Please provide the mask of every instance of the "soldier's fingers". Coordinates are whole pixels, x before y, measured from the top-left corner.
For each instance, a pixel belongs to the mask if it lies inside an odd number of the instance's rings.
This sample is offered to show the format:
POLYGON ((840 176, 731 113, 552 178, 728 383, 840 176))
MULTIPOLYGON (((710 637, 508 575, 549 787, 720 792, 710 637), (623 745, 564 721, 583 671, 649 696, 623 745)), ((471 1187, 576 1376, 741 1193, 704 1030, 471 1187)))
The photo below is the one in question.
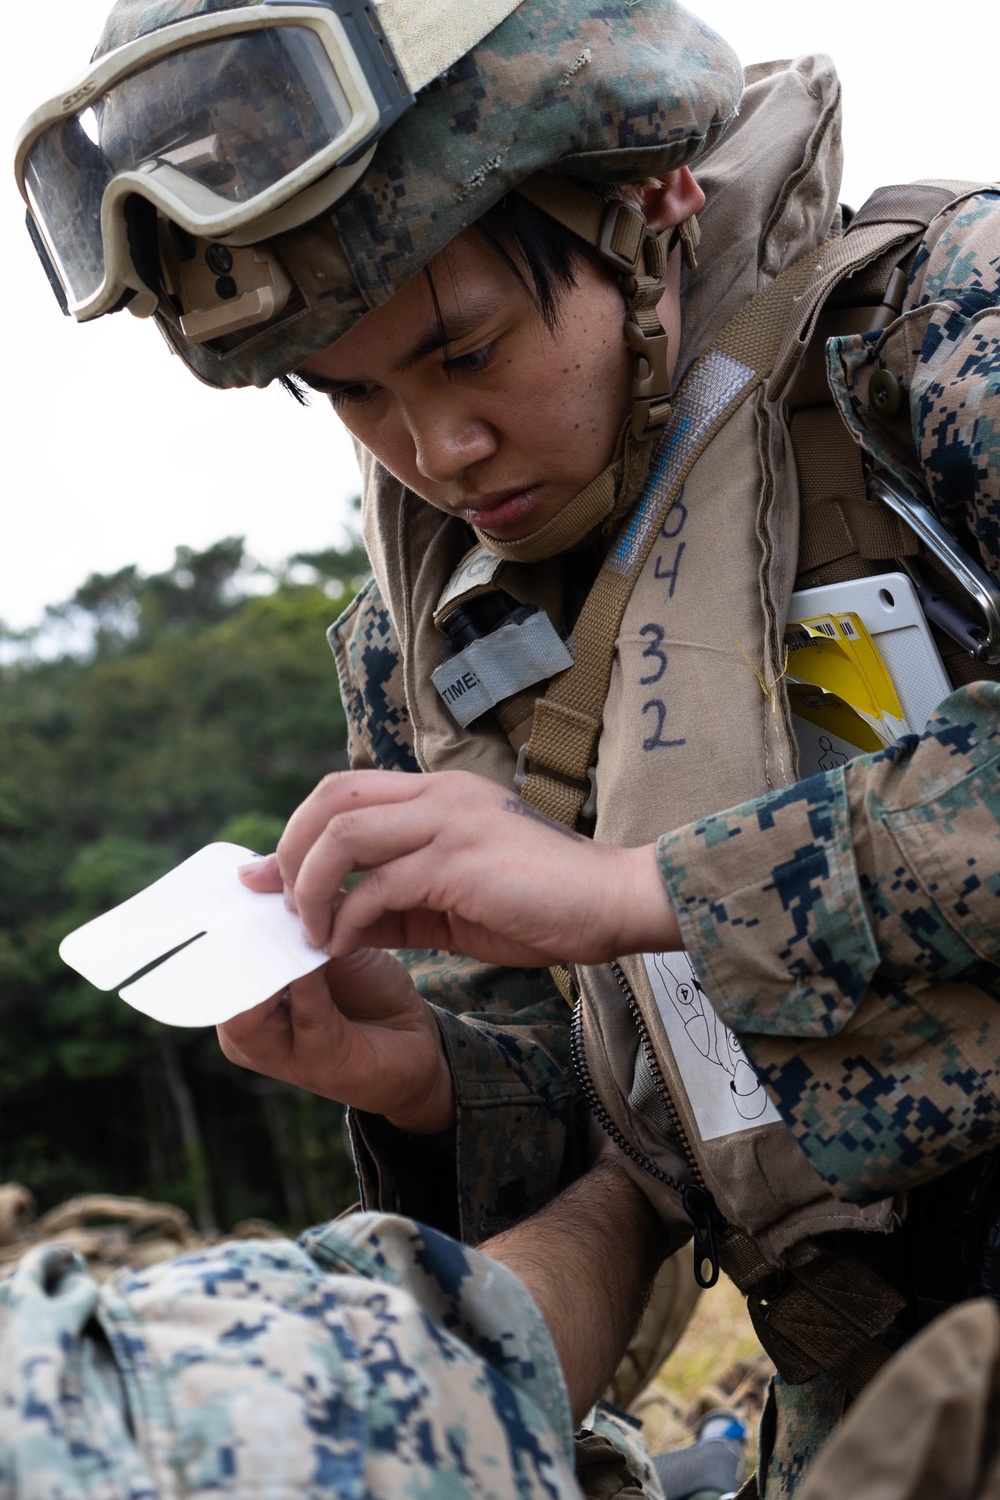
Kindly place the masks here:
POLYGON ((371 870, 339 903, 333 915, 332 931, 326 946, 332 957, 342 957, 360 948, 386 946, 450 947, 451 940, 450 923, 434 889, 434 854, 425 844, 371 870))
POLYGON ((324 966, 288 985, 288 1018, 291 1023, 291 1055, 306 1055, 306 1062, 312 1061, 319 1040, 327 1051, 328 1061, 333 1062, 336 1051, 343 1039, 343 1017, 330 995, 324 966))
POLYGON ((239 879, 247 888, 259 893, 280 893, 283 887, 283 883, 276 852, 240 866, 238 870, 239 879))
POLYGON ((427 778, 418 773, 401 773, 374 771, 333 773, 324 779, 292 814, 278 845, 278 863, 286 886, 294 886, 304 859, 331 819, 342 813, 374 805, 395 805, 418 797, 427 778))
POLYGON ((326 978, 326 964, 324 966, 293 982, 286 991, 289 1003, 289 1016, 293 1032, 293 1046, 300 1044, 303 1033, 313 1036, 319 1031, 339 1035, 343 1028, 341 1013, 331 997, 326 978))
POLYGON ((227 1059, 252 1068, 254 1064, 250 1059, 264 1052, 273 1053, 289 1048, 291 1032, 287 991, 281 990, 260 1004, 216 1027, 220 1047, 227 1059))
POLYGON ((328 947, 333 960, 341 960, 364 950, 388 950, 418 948, 446 950, 449 933, 447 921, 436 913, 386 912, 370 926, 360 927, 353 924, 345 929, 346 937, 342 939, 336 914, 328 947))
POLYGON ((356 807, 331 818, 303 858, 293 890, 294 903, 308 941, 318 947, 326 947, 330 937, 335 913, 345 899, 341 887, 350 873, 392 865, 433 842, 441 823, 433 802, 410 800, 408 805, 356 807))

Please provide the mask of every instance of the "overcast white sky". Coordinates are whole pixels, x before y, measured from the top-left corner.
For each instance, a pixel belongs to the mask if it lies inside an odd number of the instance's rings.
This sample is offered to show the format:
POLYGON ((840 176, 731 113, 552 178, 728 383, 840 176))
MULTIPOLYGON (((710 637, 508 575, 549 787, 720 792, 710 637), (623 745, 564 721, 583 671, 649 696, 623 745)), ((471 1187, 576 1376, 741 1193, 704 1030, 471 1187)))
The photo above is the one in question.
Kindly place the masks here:
MULTIPOLYGON (((92 571, 109 572, 132 561, 151 571, 168 566, 177 543, 202 547, 227 534, 246 534, 251 552, 267 562, 337 542, 357 480, 351 446, 325 402, 302 412, 279 390, 220 393, 200 386, 177 359, 171 359, 154 329, 122 314, 81 328, 60 315, 23 228, 23 212, 8 166, 0 199, 6 356, 1 377, 4 438, 0 452, 0 619, 18 629, 37 621, 45 604, 61 601, 92 571)), ((846 174, 842 197, 856 206, 879 184, 926 176, 988 178, 1000 175, 996 122, 996 61, 1000 53, 999 0, 942 0, 702 0, 692 6, 733 43, 744 62, 821 50, 832 54, 844 79, 846 174)), ((49 0, 5 7, 7 71, 3 93, 0 138, 8 143, 27 114, 85 66, 111 0, 49 0)))

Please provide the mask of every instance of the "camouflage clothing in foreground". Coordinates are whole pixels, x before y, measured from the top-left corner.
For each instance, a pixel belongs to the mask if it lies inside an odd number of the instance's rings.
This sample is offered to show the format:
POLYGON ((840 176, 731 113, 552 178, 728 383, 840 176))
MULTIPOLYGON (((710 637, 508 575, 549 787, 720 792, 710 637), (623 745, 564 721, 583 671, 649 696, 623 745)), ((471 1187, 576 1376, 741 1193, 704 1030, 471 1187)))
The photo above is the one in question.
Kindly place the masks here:
MULTIPOLYGON (((544 1323, 519 1279, 503 1266, 413 1222, 362 1213, 308 1232, 298 1241, 241 1242, 204 1250, 98 1287, 77 1255, 58 1245, 33 1250, 0 1290, 0 1500, 163 1500, 202 1493, 274 1500, 376 1500, 462 1500, 579 1500, 568 1400, 556 1354, 544 1323)), ((649 1464, 633 1431, 605 1411, 593 1422, 648 1478, 649 1464)))

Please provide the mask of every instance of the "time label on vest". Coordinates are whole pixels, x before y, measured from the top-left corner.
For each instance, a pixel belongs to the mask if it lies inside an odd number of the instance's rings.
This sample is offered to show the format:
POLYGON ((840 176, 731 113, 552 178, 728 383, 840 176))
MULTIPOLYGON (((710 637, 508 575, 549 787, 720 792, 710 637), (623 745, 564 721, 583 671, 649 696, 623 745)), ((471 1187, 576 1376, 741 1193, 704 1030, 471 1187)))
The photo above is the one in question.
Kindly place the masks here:
POLYGON ((780 1117, 737 1039, 716 1014, 684 952, 644 954, 644 961, 653 996, 703 1140, 708 1140, 736 1133, 763 1124, 780 1123, 780 1117))

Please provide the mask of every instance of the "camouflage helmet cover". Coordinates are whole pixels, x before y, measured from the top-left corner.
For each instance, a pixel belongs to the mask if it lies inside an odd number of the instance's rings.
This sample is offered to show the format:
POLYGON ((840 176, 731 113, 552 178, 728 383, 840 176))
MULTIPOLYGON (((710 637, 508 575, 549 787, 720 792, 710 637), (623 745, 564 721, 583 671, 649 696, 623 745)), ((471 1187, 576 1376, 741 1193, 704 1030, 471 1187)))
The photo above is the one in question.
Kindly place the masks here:
MULTIPOLYGON (((639 180, 692 163, 714 145, 738 111, 743 71, 728 44, 673 0, 524 0, 475 48, 419 94, 416 106, 381 140, 374 161, 358 187, 319 220, 271 242, 298 286, 302 302, 280 322, 212 346, 188 343, 173 320, 158 314, 169 340, 201 380, 220 388, 267 384, 334 342, 370 309, 384 303, 453 239, 532 173, 546 168, 604 184, 639 180)), ((245 7, 249 0, 120 0, 110 15, 95 57, 151 31, 197 14, 245 7)))

